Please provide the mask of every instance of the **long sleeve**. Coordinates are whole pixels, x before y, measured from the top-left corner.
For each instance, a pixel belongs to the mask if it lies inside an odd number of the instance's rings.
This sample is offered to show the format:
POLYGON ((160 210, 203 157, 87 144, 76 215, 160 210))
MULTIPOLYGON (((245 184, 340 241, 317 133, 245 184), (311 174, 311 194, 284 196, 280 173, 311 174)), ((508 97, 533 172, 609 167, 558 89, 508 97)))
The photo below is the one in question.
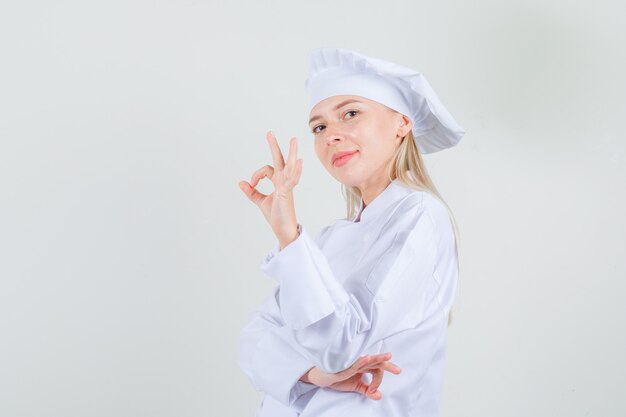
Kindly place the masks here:
POLYGON ((373 344, 403 330, 415 327, 424 319, 428 303, 435 287, 439 285, 434 272, 437 255, 436 231, 432 216, 424 206, 418 205, 407 213, 402 227, 395 231, 392 242, 376 260, 366 267, 358 264, 354 267, 362 285, 351 288, 348 292, 334 274, 323 252, 302 226, 300 236, 280 251, 274 249, 261 265, 261 270, 279 283, 278 302, 280 314, 286 325, 277 330, 275 336, 285 341, 302 355, 305 359, 327 372, 333 373, 348 368, 373 344))
POLYGON ((286 340, 282 338, 278 331, 283 325, 276 300, 277 286, 273 292, 253 314, 240 333, 238 358, 239 366, 249 378, 255 388, 271 396, 279 402, 294 409, 298 409, 297 400, 304 394, 319 387, 299 381, 300 377, 314 365, 293 349, 286 340))

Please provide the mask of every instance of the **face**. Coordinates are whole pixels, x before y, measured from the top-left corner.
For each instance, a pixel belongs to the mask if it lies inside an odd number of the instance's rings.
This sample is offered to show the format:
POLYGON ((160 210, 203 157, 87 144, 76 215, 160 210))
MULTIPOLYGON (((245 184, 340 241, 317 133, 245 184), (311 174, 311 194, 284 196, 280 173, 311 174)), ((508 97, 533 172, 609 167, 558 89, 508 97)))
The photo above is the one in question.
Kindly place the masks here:
POLYGON ((355 186, 362 190, 387 178, 386 173, 395 151, 399 146, 403 138, 410 130, 412 126, 409 118, 375 101, 358 96, 343 95, 330 97, 317 103, 311 111, 309 126, 314 138, 316 154, 324 166, 334 178, 346 185, 355 186), (344 152, 350 153, 346 157, 336 158, 344 152))

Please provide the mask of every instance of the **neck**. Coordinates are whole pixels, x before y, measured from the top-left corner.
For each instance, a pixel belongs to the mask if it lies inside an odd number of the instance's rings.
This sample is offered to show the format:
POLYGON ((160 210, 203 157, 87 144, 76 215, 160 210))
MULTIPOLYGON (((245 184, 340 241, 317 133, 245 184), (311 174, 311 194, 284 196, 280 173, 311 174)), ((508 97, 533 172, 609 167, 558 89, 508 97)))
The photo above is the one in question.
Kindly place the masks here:
POLYGON ((358 187, 361 193, 361 196, 363 200, 363 207, 365 207, 387 188, 391 182, 385 177, 381 177, 378 181, 370 182, 363 184, 358 187))

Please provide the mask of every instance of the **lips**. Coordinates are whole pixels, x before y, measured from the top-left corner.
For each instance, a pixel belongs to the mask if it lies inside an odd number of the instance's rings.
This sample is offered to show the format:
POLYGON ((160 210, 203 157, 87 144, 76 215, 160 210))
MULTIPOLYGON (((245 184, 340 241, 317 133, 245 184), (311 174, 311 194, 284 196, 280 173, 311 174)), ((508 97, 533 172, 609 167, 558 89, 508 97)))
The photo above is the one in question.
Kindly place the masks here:
POLYGON ((337 161, 336 160, 344 156, 353 154, 357 152, 358 151, 345 151, 341 152, 338 152, 332 155, 332 162, 333 164, 337 161))

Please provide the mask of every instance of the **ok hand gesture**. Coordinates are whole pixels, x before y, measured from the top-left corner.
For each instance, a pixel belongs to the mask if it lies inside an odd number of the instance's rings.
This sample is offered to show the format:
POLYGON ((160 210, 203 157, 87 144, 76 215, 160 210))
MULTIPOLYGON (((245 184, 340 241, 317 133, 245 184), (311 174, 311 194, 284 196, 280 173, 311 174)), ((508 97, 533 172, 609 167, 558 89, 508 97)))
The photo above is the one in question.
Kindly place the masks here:
POLYGON ((269 131, 266 137, 272 153, 274 166, 266 165, 253 173, 250 183, 243 181, 239 181, 239 187, 250 200, 259 207, 279 241, 281 249, 296 239, 298 235, 293 194, 293 189, 299 182, 302 170, 302 159, 297 159, 297 140, 294 136, 290 142, 289 152, 286 164, 275 136, 269 131), (274 186, 274 192, 268 195, 263 194, 255 188, 260 180, 265 177, 269 178, 274 186))
POLYGON ((397 375, 401 373, 401 369, 395 364, 390 362, 391 356, 391 352, 380 354, 362 356, 350 367, 342 371, 331 374, 327 373, 316 367, 311 368, 308 372, 301 377, 300 380, 322 387, 328 387, 337 391, 344 391, 361 393, 371 399, 378 400, 382 399, 382 394, 378 389, 382 382, 384 372, 387 371, 397 375), (364 373, 368 373, 372 375, 372 380, 369 384, 363 380, 364 373))

